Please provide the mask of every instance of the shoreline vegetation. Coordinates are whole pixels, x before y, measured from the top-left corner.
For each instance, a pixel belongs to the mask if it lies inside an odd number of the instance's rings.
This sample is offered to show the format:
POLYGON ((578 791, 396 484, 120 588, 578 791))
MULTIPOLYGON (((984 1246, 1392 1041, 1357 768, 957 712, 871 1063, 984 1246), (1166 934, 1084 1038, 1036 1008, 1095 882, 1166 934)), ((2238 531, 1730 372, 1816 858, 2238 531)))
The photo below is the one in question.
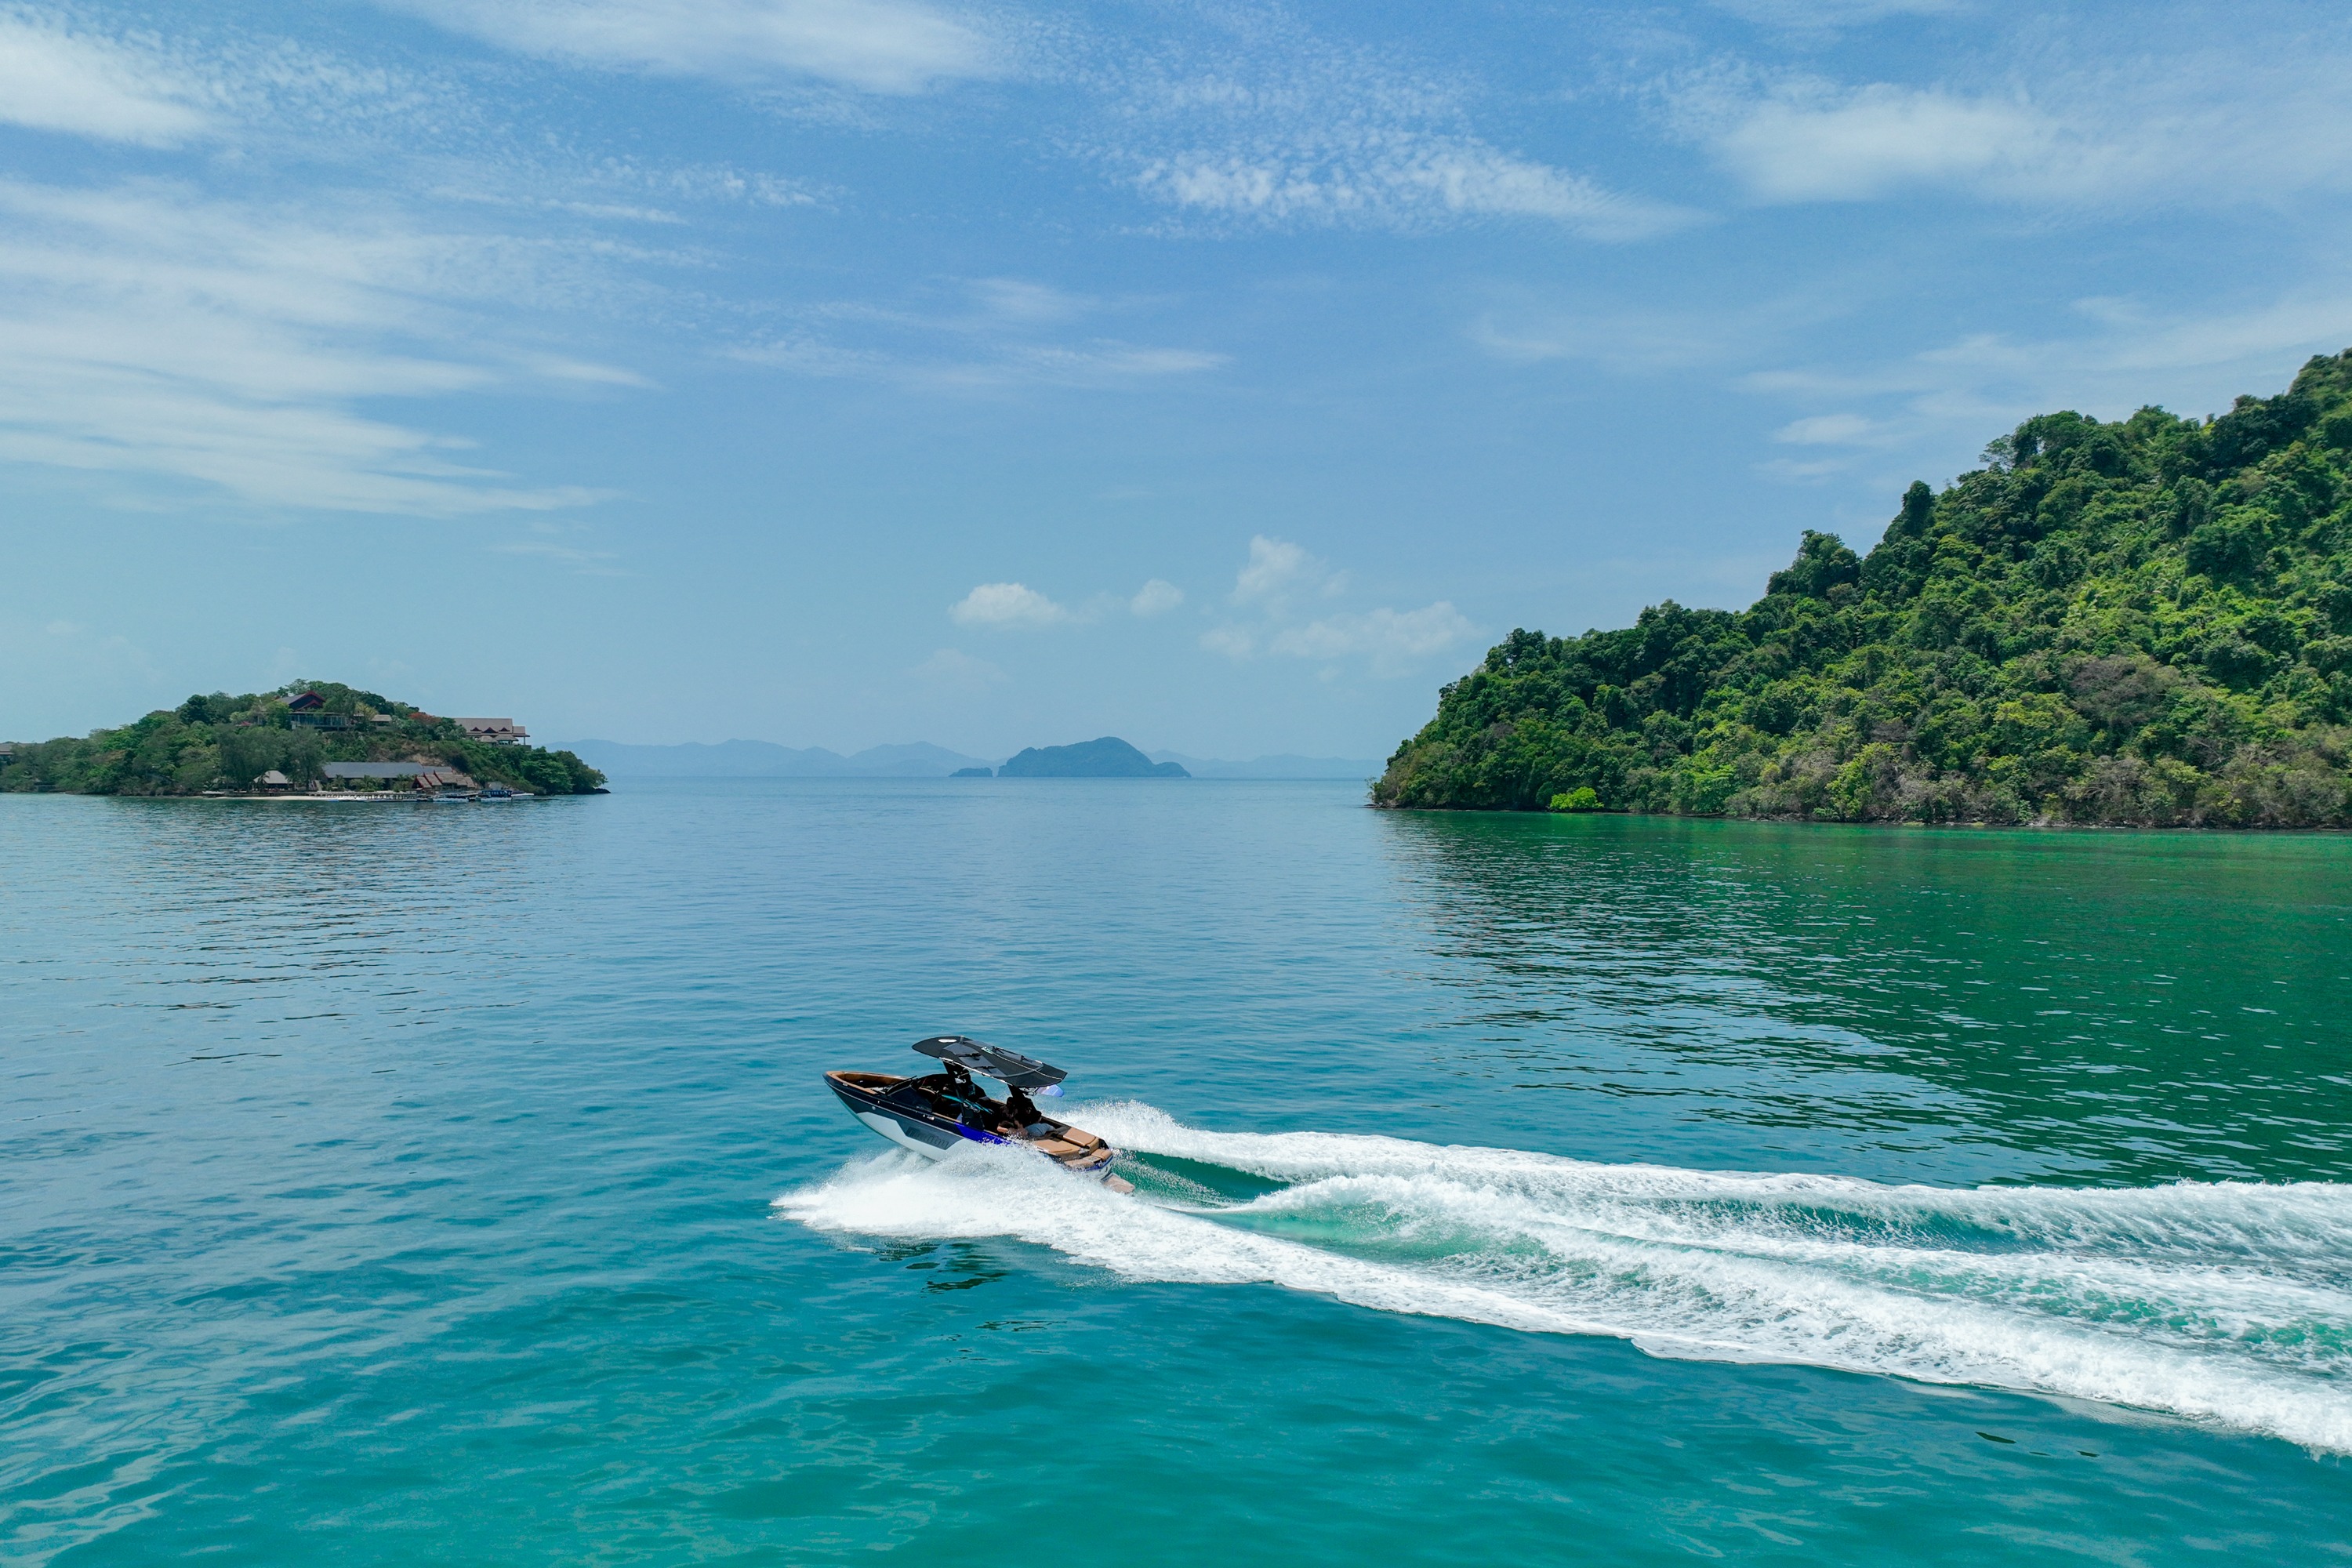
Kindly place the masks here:
POLYGON ((2240 397, 2230 414, 2202 422, 2149 407, 2111 424, 2066 411, 2031 418, 1987 447, 1983 466, 1937 493, 1915 481, 1878 545, 1859 557, 1833 535, 1807 531, 1796 557, 1747 611, 1692 610, 1669 601, 1643 611, 1633 627, 1564 639, 1516 629, 1469 674, 1442 689, 1436 716, 1396 751, 1371 791, 1372 805, 1389 808, 1635 812, 1801 820, 2159 826, 2337 827, 2352 823, 2352 353, 2313 358, 2278 397, 2240 397))
MULTIPOLYGON (((0 769, 0 793, 43 793, 186 797, 211 793, 264 793, 269 788, 308 791, 331 763, 413 763, 460 772, 471 779, 541 795, 601 794, 605 776, 570 752, 473 738, 451 720, 341 683, 303 681, 262 693, 198 695, 117 729, 6 747, 14 754, 0 769), (291 701, 307 694, 316 698, 298 710, 291 701), (282 783, 260 784, 274 773, 282 783)), ((360 790, 372 784, 405 789, 399 780, 351 781, 360 790)))

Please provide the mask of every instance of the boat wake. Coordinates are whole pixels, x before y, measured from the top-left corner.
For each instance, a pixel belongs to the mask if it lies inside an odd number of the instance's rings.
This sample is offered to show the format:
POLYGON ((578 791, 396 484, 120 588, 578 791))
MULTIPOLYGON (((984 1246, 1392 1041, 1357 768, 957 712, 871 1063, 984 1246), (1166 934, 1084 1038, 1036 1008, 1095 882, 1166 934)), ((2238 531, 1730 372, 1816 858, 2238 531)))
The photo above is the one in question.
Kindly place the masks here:
POLYGON ((2024 1390, 2171 1414, 2337 1452, 2352 1452, 2352 1184, 2185 1184, 2140 1189, 1897 1187, 1836 1176, 1701 1172, 1353 1135, 1217 1133, 1184 1126, 1149 1106, 1087 1106, 1083 1123, 1133 1155, 1134 1198, 1071 1179, 1017 1152, 978 1147, 936 1164, 890 1153, 776 1200, 779 1212, 822 1231, 905 1238, 1015 1237, 1135 1280, 1284 1286, 1381 1310, 1442 1316, 1526 1331, 1621 1337, 1662 1356, 1794 1363, 1932 1382, 2024 1390))

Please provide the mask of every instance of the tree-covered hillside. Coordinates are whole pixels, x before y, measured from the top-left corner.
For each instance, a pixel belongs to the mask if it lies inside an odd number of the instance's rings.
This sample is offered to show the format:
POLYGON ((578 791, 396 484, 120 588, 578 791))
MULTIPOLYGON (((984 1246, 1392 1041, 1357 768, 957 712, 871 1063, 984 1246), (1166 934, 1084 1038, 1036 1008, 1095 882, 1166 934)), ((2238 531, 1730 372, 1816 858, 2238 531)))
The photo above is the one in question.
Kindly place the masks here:
POLYGON ((1832 536, 1808 531, 1794 561, 1744 613, 1654 605, 1630 628, 1563 639, 1517 630, 1442 694, 1435 718, 1397 751, 1372 793, 1377 805, 1409 807, 1535 810, 1585 787, 1604 805, 1668 813, 1836 819, 2291 826, 2352 821, 2352 351, 2308 362, 2289 391, 2201 423, 2150 407, 2115 424, 2063 412, 2032 418, 1986 449, 1986 465, 1938 494, 1915 482, 1878 545, 1861 559, 1832 536))
POLYGON ((498 782, 543 794, 583 794, 601 788, 604 776, 568 752, 487 743, 468 738, 452 722, 375 694, 331 682, 296 682, 267 693, 199 695, 121 728, 14 747, 14 762, 0 767, 0 791, 157 795, 194 794, 211 789, 243 790, 269 769, 283 773, 295 786, 308 786, 327 762, 412 761, 458 768, 483 783, 498 782), (309 691, 320 698, 318 713, 340 716, 351 728, 328 730, 300 727, 281 697, 309 691))

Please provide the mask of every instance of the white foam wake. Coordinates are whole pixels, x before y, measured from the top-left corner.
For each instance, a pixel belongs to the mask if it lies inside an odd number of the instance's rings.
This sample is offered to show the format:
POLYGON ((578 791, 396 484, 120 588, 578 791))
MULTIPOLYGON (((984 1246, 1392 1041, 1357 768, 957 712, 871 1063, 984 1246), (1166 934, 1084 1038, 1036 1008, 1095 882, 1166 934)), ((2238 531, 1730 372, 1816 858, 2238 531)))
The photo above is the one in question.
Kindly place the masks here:
POLYGON ((1017 1237, 1130 1279, 1208 1284, 1271 1283, 1380 1310, 1456 1318, 1521 1330, 1621 1336, 1658 1355, 1799 1363, 1930 1381, 2021 1389, 2155 1410, 2352 1453, 2352 1185, 2201 1184, 2118 1189, 1898 1187, 1833 1176, 1702 1172, 1331 1133, 1236 1134, 1187 1128, 1146 1105, 1089 1106, 1076 1120, 1128 1152, 1179 1157, 1285 1184, 1248 1201, 1180 1203, 1118 1196, 1013 1151, 973 1148, 939 1164, 888 1154, 776 1200, 779 1211, 821 1230, 898 1237, 1017 1237))

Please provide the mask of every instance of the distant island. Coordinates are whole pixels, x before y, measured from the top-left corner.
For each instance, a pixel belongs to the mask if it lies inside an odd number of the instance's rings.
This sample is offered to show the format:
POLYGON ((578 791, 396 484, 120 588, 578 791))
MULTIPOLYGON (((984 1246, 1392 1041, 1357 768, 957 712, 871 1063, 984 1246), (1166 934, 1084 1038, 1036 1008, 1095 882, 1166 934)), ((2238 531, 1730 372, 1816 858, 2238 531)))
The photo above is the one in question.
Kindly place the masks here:
MULTIPOLYGON (((820 747, 797 748, 770 742, 739 739, 712 743, 644 744, 589 739, 557 742, 604 773, 616 778, 942 778, 994 776, 993 761, 923 742, 876 746, 846 754, 820 747)), ((1146 752, 1151 763, 1177 763, 1193 778, 1241 780, 1313 779, 1363 781, 1381 773, 1381 761, 1277 753, 1244 760, 1203 758, 1165 751, 1146 752)))
POLYGON ((278 792, 331 786, 340 791, 409 789, 438 783, 499 784, 545 795, 601 793, 605 776, 570 752, 529 745, 525 730, 511 720, 441 717, 365 690, 329 681, 298 681, 267 693, 194 695, 175 709, 159 710, 131 724, 82 737, 0 745, 0 792, 155 795, 278 792))
POLYGON ((2352 350, 2308 361, 2288 391, 2200 423, 2150 407, 2113 424, 2063 411, 2029 419, 1986 448, 1985 464, 1937 494, 1917 482, 1866 559, 1832 535, 1807 531, 1795 558, 1748 611, 1690 610, 1669 601, 1643 611, 1633 627, 1562 639, 1517 629, 1441 694, 1435 717, 1395 752, 1371 794, 1379 806, 1496 810, 1591 809, 1850 821, 2287 826, 2352 826, 2352 350))
POLYGON ((1106 736, 1087 742, 1023 750, 995 771, 999 778, 1187 778, 1192 776, 1181 764, 1171 762, 1156 763, 1125 740, 1106 736))

